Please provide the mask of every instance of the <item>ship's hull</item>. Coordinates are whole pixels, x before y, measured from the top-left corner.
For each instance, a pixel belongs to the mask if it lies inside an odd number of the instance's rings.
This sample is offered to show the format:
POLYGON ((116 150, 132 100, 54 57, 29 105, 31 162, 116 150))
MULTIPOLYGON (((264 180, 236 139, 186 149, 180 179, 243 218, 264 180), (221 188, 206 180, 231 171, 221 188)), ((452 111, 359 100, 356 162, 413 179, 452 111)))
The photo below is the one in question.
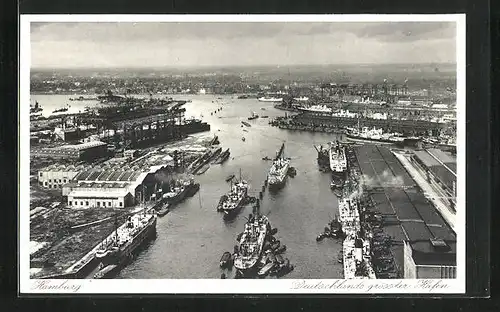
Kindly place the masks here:
POLYGON ((195 185, 187 185, 189 186, 185 186, 183 190, 178 194, 173 197, 169 198, 168 198, 164 201, 170 205, 170 207, 172 207, 178 204, 184 200, 188 195, 189 194, 193 192, 192 188, 195 188, 195 185))
POLYGON ((403 144, 404 142, 405 141, 400 141, 385 139, 365 138, 348 134, 346 136, 347 140, 354 142, 368 143, 383 144, 391 145, 396 144, 403 144))
POLYGON ((333 172, 331 173, 343 175, 347 170, 347 159, 346 155, 345 150, 338 145, 336 146, 331 146, 328 154, 330 170, 333 172))
POLYGON ((107 257, 100 259, 103 265, 117 265, 119 269, 125 265, 145 242, 152 238, 156 235, 156 229, 157 217, 155 216, 142 230, 135 235, 131 241, 129 241, 123 246, 115 253, 107 257))
MULTIPOLYGON (((267 221, 259 227, 260 229, 259 235, 255 244, 257 244, 257 250, 253 256, 249 257, 243 257, 238 254, 235 258, 234 263, 234 267, 239 270, 244 274, 249 271, 256 270, 257 268, 256 264, 258 263, 263 251, 264 242, 270 227, 269 221, 267 221)), ((240 245, 245 242, 245 238, 241 237, 240 245)))
POLYGON ((268 175, 268 184, 270 188, 277 188, 281 187, 285 184, 288 170, 289 168, 289 164, 287 164, 282 170, 278 175, 268 175))
POLYGON ((263 102, 281 102, 284 100, 281 98, 258 98, 258 101, 263 102))
POLYGON ((241 197, 238 202, 232 209, 222 209, 222 210, 224 213, 224 217, 230 217, 235 215, 241 209, 244 204, 244 200, 245 196, 241 197))

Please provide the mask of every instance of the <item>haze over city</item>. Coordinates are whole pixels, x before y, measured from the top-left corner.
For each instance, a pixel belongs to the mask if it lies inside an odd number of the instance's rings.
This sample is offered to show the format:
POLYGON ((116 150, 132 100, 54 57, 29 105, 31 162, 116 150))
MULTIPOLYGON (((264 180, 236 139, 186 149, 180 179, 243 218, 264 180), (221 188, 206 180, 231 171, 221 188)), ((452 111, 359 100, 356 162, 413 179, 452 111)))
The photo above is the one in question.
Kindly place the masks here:
POLYGON ((398 64, 454 63, 456 56, 456 25, 452 22, 380 22, 280 23, 206 23, 152 23, 104 23, 100 22, 82 23, 31 23, 31 67, 39 69, 50 68, 86 68, 173 67, 238 66, 349 64, 398 64))

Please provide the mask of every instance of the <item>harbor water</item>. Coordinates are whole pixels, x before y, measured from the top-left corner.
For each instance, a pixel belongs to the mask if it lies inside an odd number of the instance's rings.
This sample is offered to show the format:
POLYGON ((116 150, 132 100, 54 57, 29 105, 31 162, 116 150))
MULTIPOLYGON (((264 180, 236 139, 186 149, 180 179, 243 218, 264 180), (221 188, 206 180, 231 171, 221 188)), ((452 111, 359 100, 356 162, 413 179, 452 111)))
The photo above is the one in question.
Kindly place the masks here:
MULTIPOLYGON (((266 190, 260 206, 260 212, 267 215, 273 227, 279 228, 275 237, 288 247, 283 255, 295 266, 295 270, 281 278, 314 278, 323 279, 343 277, 343 267, 336 259, 342 247, 341 240, 327 239, 316 243, 316 237, 338 212, 337 199, 330 189, 331 175, 319 171, 316 160, 316 151, 313 146, 337 139, 334 134, 327 134, 282 130, 268 125, 269 119, 286 114, 273 107, 273 103, 259 102, 255 99, 238 99, 234 96, 192 95, 174 95, 175 99, 193 100, 185 105, 187 117, 201 118, 211 124, 211 131, 194 135, 188 141, 197 141, 218 135, 222 149, 230 148, 231 156, 223 165, 214 164, 203 174, 194 177, 201 185, 200 192, 177 206, 167 215, 157 220, 157 238, 137 255, 130 264, 121 271, 117 278, 147 279, 192 278, 220 278, 222 271, 219 267, 219 260, 224 251, 233 251, 237 235, 242 232, 246 218, 252 211, 252 205, 243 208, 233 220, 225 221, 222 214, 215 210, 220 197, 229 191, 230 185, 225 180, 229 174, 241 175, 251 186, 250 195, 258 197, 271 164, 262 157, 274 157, 281 144, 285 142, 285 156, 291 158, 291 166, 296 168, 297 174, 294 178, 288 177, 286 185, 273 194, 266 190), (270 117, 247 121, 252 112, 270 117), (241 120, 250 123, 251 127, 242 126, 241 120)), ((53 110, 70 104, 69 113, 83 112, 86 106, 96 105, 96 101, 68 101, 78 95, 31 95, 32 104, 37 100, 44 109, 44 115, 50 114, 53 110)), ((225 273, 230 279, 234 274, 234 270, 225 273)))

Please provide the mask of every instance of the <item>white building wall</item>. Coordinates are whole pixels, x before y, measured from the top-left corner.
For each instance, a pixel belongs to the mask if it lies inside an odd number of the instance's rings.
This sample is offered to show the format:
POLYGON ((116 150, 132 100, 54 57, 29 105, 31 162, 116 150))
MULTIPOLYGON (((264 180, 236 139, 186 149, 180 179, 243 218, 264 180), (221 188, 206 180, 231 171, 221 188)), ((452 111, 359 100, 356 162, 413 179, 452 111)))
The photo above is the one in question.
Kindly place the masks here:
POLYGON ((451 279, 456 278, 456 266, 450 266, 428 265, 419 265, 416 267, 417 273, 417 278, 426 279, 451 279))
POLYGON ((69 195, 68 198, 68 207, 75 208, 100 208, 98 207, 105 208, 122 208, 126 207, 125 196, 113 197, 104 197, 106 196, 96 197, 73 196, 69 195))
POLYGON ((40 186, 47 188, 53 188, 60 189, 63 184, 67 183, 78 174, 78 171, 39 171, 38 175, 38 179, 40 186))
POLYGON ((412 256, 412 252, 411 245, 406 241, 404 241, 404 249, 403 247, 404 255, 404 278, 407 279, 413 279, 417 278, 417 273, 415 263, 412 256))

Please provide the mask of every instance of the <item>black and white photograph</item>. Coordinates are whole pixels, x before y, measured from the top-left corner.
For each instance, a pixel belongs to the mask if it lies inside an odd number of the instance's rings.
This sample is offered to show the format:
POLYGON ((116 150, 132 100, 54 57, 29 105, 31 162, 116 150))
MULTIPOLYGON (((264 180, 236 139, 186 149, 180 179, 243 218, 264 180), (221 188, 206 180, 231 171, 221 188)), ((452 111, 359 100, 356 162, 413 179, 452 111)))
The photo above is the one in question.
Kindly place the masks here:
POLYGON ((20 164, 20 286, 23 293, 461 293, 465 292, 465 15, 413 15, 21 15, 20 164))

